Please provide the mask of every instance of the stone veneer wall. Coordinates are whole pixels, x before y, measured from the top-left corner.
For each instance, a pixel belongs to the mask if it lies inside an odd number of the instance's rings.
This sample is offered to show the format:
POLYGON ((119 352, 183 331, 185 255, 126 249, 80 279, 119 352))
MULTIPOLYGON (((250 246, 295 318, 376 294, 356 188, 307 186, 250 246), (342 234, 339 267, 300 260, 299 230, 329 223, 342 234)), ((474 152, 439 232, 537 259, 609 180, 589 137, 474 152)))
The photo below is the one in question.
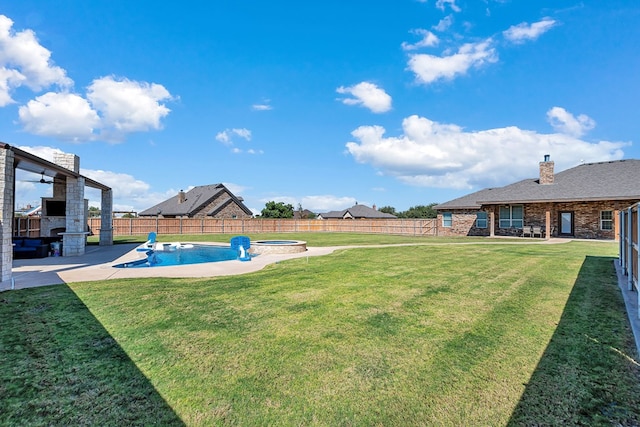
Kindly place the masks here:
POLYGON ((0 149, 0 173, 2 173, 5 179, 0 180, 0 238, 1 242, 0 247, 0 281, 7 281, 11 279, 12 275, 12 268, 13 252, 12 239, 14 192, 14 172, 15 174, 14 163, 15 158, 13 151, 6 149, 0 149))
POLYGON ((66 217, 66 229, 63 235, 63 256, 74 256, 83 255, 85 251, 87 224, 87 219, 88 202, 84 198, 85 179, 83 177, 75 178, 67 177, 67 182, 66 186, 67 190, 66 217))

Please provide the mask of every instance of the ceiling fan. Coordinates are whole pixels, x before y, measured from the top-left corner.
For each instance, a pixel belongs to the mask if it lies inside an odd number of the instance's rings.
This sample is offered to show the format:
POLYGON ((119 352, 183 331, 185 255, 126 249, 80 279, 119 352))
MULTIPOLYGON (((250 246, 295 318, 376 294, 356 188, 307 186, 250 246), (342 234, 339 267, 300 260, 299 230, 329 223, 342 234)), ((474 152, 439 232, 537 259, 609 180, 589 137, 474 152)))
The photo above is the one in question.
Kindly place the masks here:
POLYGON ((51 180, 46 180, 44 177, 44 173, 41 173, 42 176, 40 180, 36 180, 26 181, 27 182, 31 182, 45 184, 51 184, 55 181, 51 180))

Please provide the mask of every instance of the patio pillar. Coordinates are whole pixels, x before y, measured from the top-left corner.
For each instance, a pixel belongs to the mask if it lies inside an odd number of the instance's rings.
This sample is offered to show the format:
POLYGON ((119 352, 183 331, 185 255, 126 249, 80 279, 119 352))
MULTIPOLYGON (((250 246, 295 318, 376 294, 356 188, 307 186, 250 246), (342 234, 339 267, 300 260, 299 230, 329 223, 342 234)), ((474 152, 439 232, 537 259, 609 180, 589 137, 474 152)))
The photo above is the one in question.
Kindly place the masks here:
POLYGON ((112 224, 113 210, 113 202, 112 189, 107 190, 102 190, 101 197, 101 220, 99 234, 99 245, 104 246, 108 246, 113 244, 113 228, 112 224))
POLYGON ((14 195, 15 176, 14 161, 14 155, 13 151, 8 149, 0 149, 0 174, 4 177, 0 181, 0 262, 0 281, 4 282, 12 280, 13 247, 12 245, 13 223, 14 195))
POLYGON ((495 208, 492 208, 489 213, 490 223, 490 237, 495 237, 495 208))
POLYGON ((75 178, 67 177, 66 184, 67 191, 66 208, 66 230, 62 233, 63 239, 63 256, 77 256, 85 254, 86 235, 88 236, 86 215, 87 207, 85 204, 84 193, 85 178, 81 177, 75 178))
POLYGON ((551 238, 551 208, 547 207, 545 214, 545 239, 548 240, 551 238))

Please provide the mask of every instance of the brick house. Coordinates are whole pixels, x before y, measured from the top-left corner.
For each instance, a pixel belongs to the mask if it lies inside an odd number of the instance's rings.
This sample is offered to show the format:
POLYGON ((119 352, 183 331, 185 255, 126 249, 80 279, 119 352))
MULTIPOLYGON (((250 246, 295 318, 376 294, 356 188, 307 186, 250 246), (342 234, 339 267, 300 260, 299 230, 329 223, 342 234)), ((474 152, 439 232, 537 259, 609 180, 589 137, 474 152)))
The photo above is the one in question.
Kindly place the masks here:
POLYGON ((222 184, 198 186, 186 192, 181 190, 177 195, 139 213, 140 217, 157 216, 163 218, 204 218, 208 217, 224 219, 249 218, 253 217, 253 212, 243 204, 243 199, 234 195, 222 184))
POLYGON ((372 207, 356 203, 354 206, 340 211, 332 211, 324 213, 320 213, 317 215, 317 219, 393 219, 397 218, 396 216, 388 213, 378 211, 375 205, 372 207))
POLYGON ((539 237, 569 237, 591 239, 617 240, 619 232, 618 212, 633 203, 640 201, 640 160, 624 160, 582 164, 558 173, 554 173, 554 164, 547 155, 540 165, 540 174, 538 179, 526 179, 500 188, 489 188, 434 206, 438 213, 439 236, 522 236, 524 228, 537 227, 541 232, 539 237))

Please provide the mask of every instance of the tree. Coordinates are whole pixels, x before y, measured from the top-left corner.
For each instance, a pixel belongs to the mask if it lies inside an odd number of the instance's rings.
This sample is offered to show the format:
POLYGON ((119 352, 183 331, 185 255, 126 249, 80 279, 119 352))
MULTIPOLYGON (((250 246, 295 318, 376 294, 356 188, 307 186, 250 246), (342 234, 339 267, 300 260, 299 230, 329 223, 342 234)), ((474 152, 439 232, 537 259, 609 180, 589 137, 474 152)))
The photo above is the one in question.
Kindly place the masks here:
POLYGON ((406 218, 437 218, 437 211, 433 207, 438 203, 432 203, 426 206, 420 205, 409 208, 407 211, 401 213, 401 217, 406 218))
POLYGON ((88 210, 88 213, 89 217, 100 217, 101 213, 100 208, 94 206, 90 206, 88 210))
POLYGON ((261 216, 264 218, 293 218, 294 208, 290 203, 285 205, 282 201, 277 203, 273 201, 270 201, 265 204, 265 208, 261 212, 261 216))
POLYGON ((391 206, 384 206, 378 209, 381 212, 390 214, 398 216, 398 213, 397 213, 395 208, 391 206))

